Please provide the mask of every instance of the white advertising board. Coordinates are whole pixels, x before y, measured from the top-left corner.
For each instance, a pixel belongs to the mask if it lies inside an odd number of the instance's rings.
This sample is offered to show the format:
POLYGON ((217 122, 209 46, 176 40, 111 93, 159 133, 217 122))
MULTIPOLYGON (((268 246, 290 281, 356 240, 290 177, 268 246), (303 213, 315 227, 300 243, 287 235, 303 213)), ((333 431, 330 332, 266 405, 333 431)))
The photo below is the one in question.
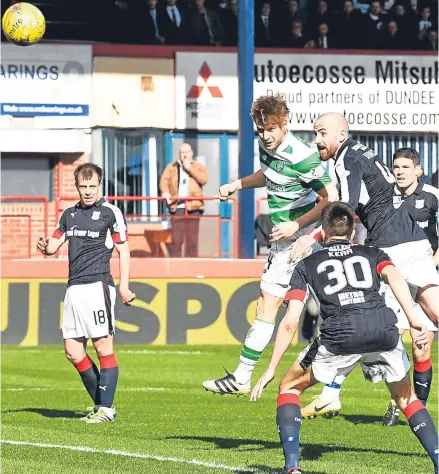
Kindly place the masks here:
POLYGON ((2 44, 0 74, 0 99, 2 116, 34 118, 34 128, 89 128, 90 122, 91 83, 92 65, 92 49, 90 45, 77 45, 43 44, 27 47, 18 47, 11 44, 2 44))
MULTIPOLYGON (((351 130, 377 132, 437 132, 439 128, 438 85, 438 61, 435 55, 418 55, 400 56, 396 55, 348 54, 255 54, 254 87, 254 97, 281 92, 289 103, 291 128, 297 130, 311 130, 314 121, 321 113, 336 112, 343 113, 350 124, 351 130)), ((176 55, 176 126, 180 129, 217 130, 237 130, 239 101, 238 66, 236 53, 197 53, 183 52, 176 55)))

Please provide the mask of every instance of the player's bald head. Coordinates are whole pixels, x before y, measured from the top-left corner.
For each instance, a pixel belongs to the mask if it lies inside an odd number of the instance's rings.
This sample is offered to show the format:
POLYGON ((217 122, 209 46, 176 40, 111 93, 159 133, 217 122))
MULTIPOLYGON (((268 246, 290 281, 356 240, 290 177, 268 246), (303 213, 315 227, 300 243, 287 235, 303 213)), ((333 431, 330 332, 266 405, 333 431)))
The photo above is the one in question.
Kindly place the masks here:
POLYGON ((320 116, 315 123, 314 130, 317 127, 322 127, 328 130, 334 130, 348 134, 349 130, 349 125, 344 116, 338 113, 333 112, 331 113, 326 113, 320 116))
POLYGON ((349 132, 349 125, 344 116, 338 113, 325 113, 318 118, 315 123, 313 129, 314 129, 315 141, 319 151, 321 159, 324 161, 334 157, 342 143, 348 138, 349 132))

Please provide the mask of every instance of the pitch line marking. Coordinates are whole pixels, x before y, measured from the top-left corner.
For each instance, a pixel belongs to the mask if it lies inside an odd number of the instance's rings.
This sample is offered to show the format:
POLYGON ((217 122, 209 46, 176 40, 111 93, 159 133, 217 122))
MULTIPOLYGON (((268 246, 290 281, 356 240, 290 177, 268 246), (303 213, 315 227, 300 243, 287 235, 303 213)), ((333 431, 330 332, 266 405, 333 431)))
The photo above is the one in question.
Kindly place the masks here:
POLYGON ((193 459, 189 459, 169 457, 138 453, 134 453, 115 450, 98 450, 100 449, 84 446, 60 445, 53 444, 32 442, 1 439, 0 442, 4 444, 38 447, 42 448, 61 449, 75 451, 86 452, 98 454, 108 454, 112 455, 143 459, 147 459, 166 462, 182 463, 229 471, 238 471, 253 472, 245 468, 209 462, 193 459))
MULTIPOLYGON (((212 354, 212 352, 193 351, 175 350, 177 351, 169 350, 140 350, 119 349, 115 348, 117 353, 126 354, 133 354, 156 355, 199 355, 212 354)), ((14 352, 15 353, 27 354, 28 353, 50 353, 41 349, 9 349, 2 352, 5 354, 14 352)), ((58 350, 57 353, 64 353, 64 350, 58 350)))
MULTIPOLYGON (((167 388, 161 387, 135 387, 131 388, 127 387, 128 388, 118 388, 117 391, 120 392, 146 392, 151 391, 151 392, 172 390, 175 391, 182 391, 182 389, 167 388)), ((37 392, 42 391, 56 391, 61 389, 58 387, 28 387, 24 388, 16 387, 11 387, 9 388, 3 388, 2 391, 14 392, 37 391, 37 392)), ((85 389, 77 387, 79 388, 64 388, 63 391, 82 391, 85 389)))

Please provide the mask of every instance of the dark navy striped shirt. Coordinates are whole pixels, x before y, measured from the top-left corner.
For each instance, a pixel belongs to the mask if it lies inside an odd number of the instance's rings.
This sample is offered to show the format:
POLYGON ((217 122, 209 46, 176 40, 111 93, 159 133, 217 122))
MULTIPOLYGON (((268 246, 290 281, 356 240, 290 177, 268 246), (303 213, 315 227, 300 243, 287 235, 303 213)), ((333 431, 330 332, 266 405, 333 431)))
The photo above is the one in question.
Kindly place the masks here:
POLYGON ((364 145, 357 142, 352 139, 347 139, 343 144, 337 154, 335 162, 335 171, 340 187, 339 191, 341 201, 350 203, 354 208, 361 222, 367 230, 367 237, 366 244, 378 247, 389 247, 408 242, 426 239, 425 233, 418 226, 405 207, 401 205, 397 210, 393 204, 393 198, 395 183, 394 176, 374 151, 364 145))
POLYGON ((100 199, 92 207, 84 208, 79 201, 75 206, 67 208, 62 215, 53 236, 62 241, 69 240, 69 278, 68 285, 91 283, 102 281, 114 286, 113 279, 110 272, 110 261, 115 243, 122 243, 127 241, 127 227, 125 218, 119 208, 105 201, 105 199, 100 199))
POLYGON ((400 190, 396 187, 394 197, 394 205, 397 209, 403 203, 409 213, 416 222, 423 230, 427 236, 434 252, 436 252, 438 248, 439 204, 439 189, 431 185, 419 183, 412 195, 405 197, 400 190))

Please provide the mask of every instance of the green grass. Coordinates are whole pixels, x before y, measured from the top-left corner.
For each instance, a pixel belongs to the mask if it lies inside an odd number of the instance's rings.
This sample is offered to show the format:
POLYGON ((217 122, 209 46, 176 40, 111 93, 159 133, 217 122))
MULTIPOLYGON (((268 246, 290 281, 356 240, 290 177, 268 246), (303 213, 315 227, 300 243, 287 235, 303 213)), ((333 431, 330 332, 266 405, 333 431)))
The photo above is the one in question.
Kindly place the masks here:
MULTIPOLYGON (((119 390, 116 395, 117 421, 112 424, 91 425, 79 421, 90 401, 73 367, 65 360, 61 346, 47 346, 36 349, 4 347, 2 351, 2 439, 55 445, 78 446, 160 457, 194 460, 238 468, 233 472, 248 473, 276 473, 281 471, 283 460, 275 420, 275 406, 277 381, 300 347, 290 352, 276 378, 257 403, 250 403, 248 399, 214 395, 203 391, 201 381, 222 375, 222 366, 234 370, 240 346, 173 346, 161 347, 119 346, 117 354, 120 366, 119 390), (143 349, 148 353, 132 353, 143 349)), ((364 381, 358 367, 345 382, 342 395, 343 411, 336 419, 304 420, 301 432, 301 466, 307 474, 421 474, 433 472, 431 462, 401 416, 400 426, 385 429, 380 423, 389 399, 384 383, 373 385, 364 381)), ((173 461, 130 457, 99 452, 83 452, 49 447, 2 444, 2 473, 19 474, 33 473, 68 474, 102 473, 185 474, 232 472, 224 468, 173 461)), ((430 405, 433 419, 437 419, 437 384, 433 383, 430 405)), ((254 383, 262 373, 272 352, 269 347, 256 369, 254 383)), ((321 384, 301 396, 302 406, 321 390, 321 384)))

